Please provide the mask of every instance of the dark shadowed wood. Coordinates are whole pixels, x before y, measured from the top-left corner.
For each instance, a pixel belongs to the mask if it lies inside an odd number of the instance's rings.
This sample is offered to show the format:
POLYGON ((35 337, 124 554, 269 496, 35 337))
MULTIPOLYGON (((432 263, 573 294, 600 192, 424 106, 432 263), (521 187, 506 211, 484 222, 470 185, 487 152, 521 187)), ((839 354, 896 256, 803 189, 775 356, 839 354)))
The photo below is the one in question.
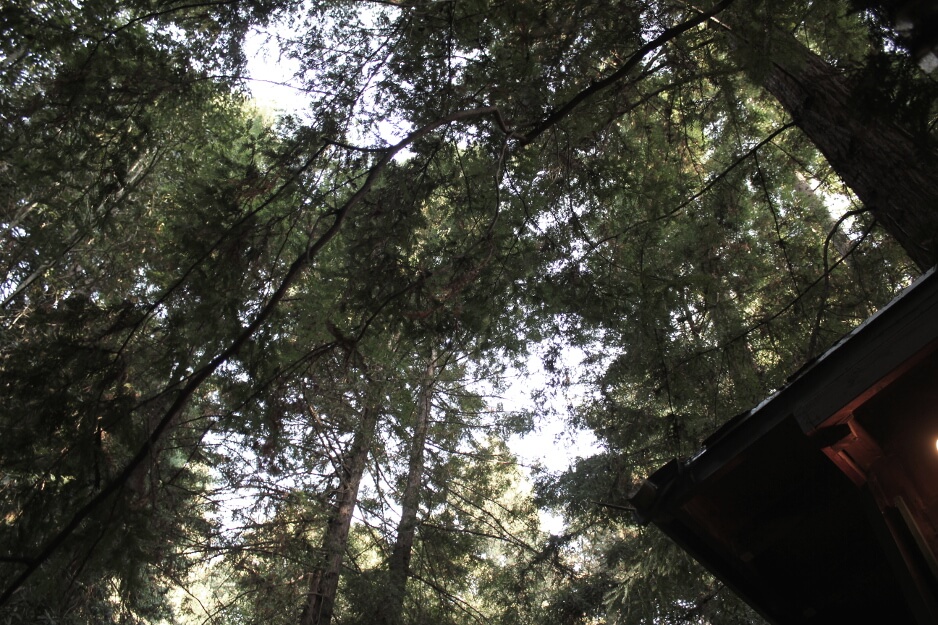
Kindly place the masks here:
POLYGON ((374 437, 377 421, 377 411, 365 408, 359 429, 341 467, 340 483, 336 494, 335 505, 322 542, 323 558, 321 566, 311 573, 306 603, 300 619, 301 625, 328 625, 332 618, 342 563, 347 544, 354 509, 357 503, 360 484, 374 437))
POLYGON ((891 120, 864 112, 857 102, 863 95, 856 92, 849 76, 793 41, 790 46, 798 52, 784 60, 776 60, 763 85, 791 115, 797 125, 824 155, 830 164, 883 226, 903 247, 920 269, 925 270, 938 263, 938 163, 938 156, 932 147, 915 141, 912 135, 891 120))

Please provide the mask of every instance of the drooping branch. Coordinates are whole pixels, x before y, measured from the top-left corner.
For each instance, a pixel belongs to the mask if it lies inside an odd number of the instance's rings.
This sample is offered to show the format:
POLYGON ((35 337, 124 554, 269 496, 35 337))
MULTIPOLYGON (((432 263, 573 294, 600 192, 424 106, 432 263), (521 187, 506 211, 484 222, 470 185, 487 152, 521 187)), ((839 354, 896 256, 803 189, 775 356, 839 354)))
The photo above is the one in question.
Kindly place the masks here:
POLYGON ((21 558, 29 563, 0 595, 0 606, 5 605, 11 598, 63 545, 74 532, 107 500, 119 493, 132 476, 151 456, 157 448, 159 441, 205 381, 242 349, 273 314, 292 287, 331 240, 335 238, 350 214, 364 199, 396 155, 415 142, 452 123, 494 115, 498 120, 498 110, 493 106, 455 112, 419 128, 396 144, 388 148, 380 159, 372 166, 359 189, 331 214, 332 222, 324 232, 309 242, 305 250, 297 256, 266 303, 250 322, 228 346, 190 376, 169 407, 158 420, 147 438, 123 469, 94 496, 78 509, 64 526, 50 538, 34 557, 21 558))
POLYGON ((590 243, 584 255, 590 254, 604 244, 608 242, 619 238, 645 224, 674 217, 708 192, 735 169, 757 154, 760 149, 771 142, 781 134, 795 126, 792 121, 783 125, 775 130, 726 167, 719 173, 711 178, 703 187, 679 204, 653 219, 642 220, 632 224, 619 231, 590 243))
POLYGON ((793 298, 784 305, 766 317, 762 317, 733 336, 729 337, 723 344, 698 351, 676 363, 678 365, 684 365, 692 360, 725 348, 729 345, 745 339, 758 328, 766 326, 800 303, 813 289, 826 280, 833 271, 850 257, 869 236, 878 222, 874 219, 858 238, 852 242, 851 247, 841 256, 827 267, 823 272, 807 285, 793 298))
POLYGON ((691 29, 711 19, 726 9, 735 0, 722 0, 707 11, 704 11, 692 18, 664 30, 661 34, 645 44, 632 54, 615 72, 600 80, 593 82, 588 86, 552 112, 521 139, 521 144, 525 145, 531 142, 544 132, 571 114, 579 105, 624 79, 647 55, 672 41, 691 29))

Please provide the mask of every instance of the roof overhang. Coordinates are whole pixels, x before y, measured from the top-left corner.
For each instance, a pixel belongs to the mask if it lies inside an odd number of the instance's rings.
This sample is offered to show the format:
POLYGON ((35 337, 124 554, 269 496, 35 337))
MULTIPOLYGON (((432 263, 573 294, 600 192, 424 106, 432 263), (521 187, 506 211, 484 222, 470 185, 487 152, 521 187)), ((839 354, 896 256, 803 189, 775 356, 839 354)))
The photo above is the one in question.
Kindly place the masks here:
POLYGON ((631 499, 641 522, 653 522, 772 622, 780 624, 843 622, 938 623, 938 402, 938 277, 934 268, 888 305, 807 366, 783 388, 755 408, 729 421, 706 440, 702 449, 688 461, 672 461, 648 478, 631 499))

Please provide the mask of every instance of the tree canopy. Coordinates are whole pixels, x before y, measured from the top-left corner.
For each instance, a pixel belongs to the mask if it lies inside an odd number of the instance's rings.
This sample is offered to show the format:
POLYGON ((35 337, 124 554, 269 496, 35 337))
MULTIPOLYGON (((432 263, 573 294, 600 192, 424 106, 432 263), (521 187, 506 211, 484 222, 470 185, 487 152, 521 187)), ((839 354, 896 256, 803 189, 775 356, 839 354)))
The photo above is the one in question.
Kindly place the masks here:
POLYGON ((654 530, 637 526, 623 504, 642 477, 673 457, 687 457, 721 423, 760 400, 938 260, 938 154, 935 150, 935 80, 922 69, 922 31, 895 31, 897 3, 621 0, 489 1, 222 0, 28 1, 0 7, 0 597, 2 622, 331 623, 758 623, 749 608, 654 530), (244 39, 262 32, 299 68, 291 82, 308 108, 276 116, 251 103, 244 39), (549 419, 592 432, 598 445, 559 474, 522 463, 511 443, 549 419), (551 534, 540 522, 545 511, 563 518, 563 529, 551 534), (519 377, 540 359, 544 379, 519 377), (499 398, 508 392, 528 398, 516 407, 499 398))

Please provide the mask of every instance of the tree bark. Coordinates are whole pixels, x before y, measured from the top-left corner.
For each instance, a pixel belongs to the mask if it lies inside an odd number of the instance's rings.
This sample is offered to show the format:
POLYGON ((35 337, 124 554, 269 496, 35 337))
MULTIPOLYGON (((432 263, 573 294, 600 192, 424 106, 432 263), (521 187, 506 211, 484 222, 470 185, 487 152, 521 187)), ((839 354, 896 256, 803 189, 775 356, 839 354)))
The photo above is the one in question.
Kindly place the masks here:
POLYGON ((436 356, 434 352, 430 358, 417 400, 414 429, 411 443, 407 478, 401 500, 401 516, 397 529, 396 539, 388 565, 389 576, 388 599, 380 608, 376 622, 382 625, 398 625, 401 621, 406 585, 409 574, 412 551, 415 538, 420 500, 420 491, 423 483, 424 453, 427 438, 436 371, 436 356))
POLYGON ((832 167, 882 225, 900 244, 923 272, 938 263, 938 155, 931 145, 926 146, 893 120, 867 113, 857 106, 858 93, 847 75, 792 40, 792 47, 800 52, 784 60, 775 60, 763 84, 790 114, 796 124, 824 155, 832 167))
POLYGON ((300 618, 301 625, 329 625, 333 616, 336 594, 353 514, 357 501, 359 488, 366 465, 367 457, 372 445, 377 425, 377 411, 365 407, 359 429, 356 433, 351 446, 343 460, 340 472, 340 481, 335 500, 335 505, 328 523, 322 543, 323 559, 320 566, 312 572, 305 605, 300 618))

